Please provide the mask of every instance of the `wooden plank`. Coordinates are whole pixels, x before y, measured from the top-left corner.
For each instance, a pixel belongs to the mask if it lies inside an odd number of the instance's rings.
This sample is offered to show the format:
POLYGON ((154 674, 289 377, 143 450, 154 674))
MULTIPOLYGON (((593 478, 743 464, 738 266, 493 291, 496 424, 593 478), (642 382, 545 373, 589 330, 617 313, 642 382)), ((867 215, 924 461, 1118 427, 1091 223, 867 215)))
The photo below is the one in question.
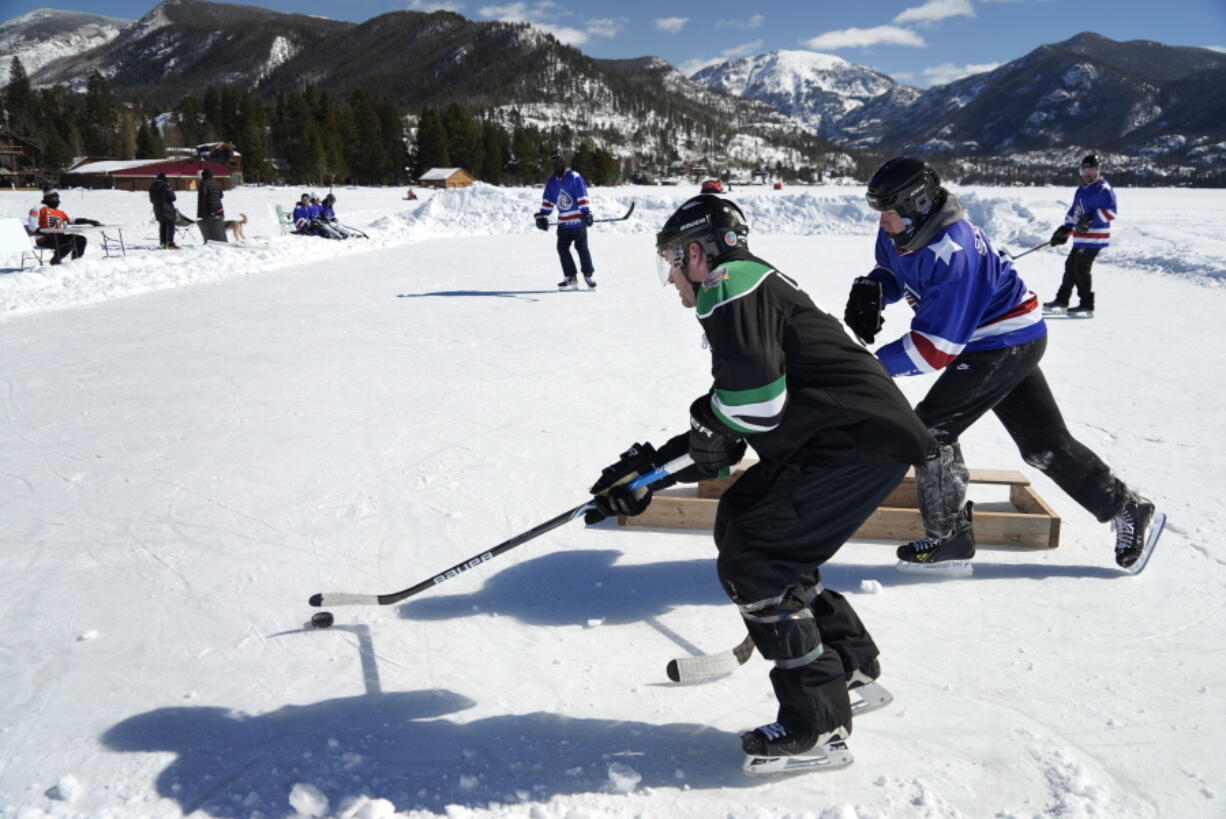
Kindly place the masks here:
MULTIPOLYGON (((1049 548, 1058 544, 1058 519, 1047 514, 977 511, 975 515, 975 531, 977 544, 1049 548)), ((713 527, 718 501, 714 499, 658 494, 643 515, 632 518, 618 518, 623 525, 644 527, 706 529, 713 527)), ((874 512, 852 538, 906 542, 925 535, 919 510, 914 508, 882 507, 874 512)))
MULTIPOLYGON (((975 468, 969 470, 971 484, 1017 486, 1027 486, 1031 483, 1024 474, 1016 470, 986 469, 975 468)), ((717 498, 749 468, 755 465, 757 460, 742 460, 730 477, 718 478, 698 482, 697 497, 710 498, 717 498)), ((918 502, 915 496, 914 469, 909 469, 898 488, 882 505, 887 506, 917 506, 918 502)))
POLYGON ((1010 490, 1010 502, 1020 512, 1045 515, 1049 517, 1051 521, 1049 548, 1057 548, 1059 544, 1061 521, 1059 514, 1036 492, 1032 486, 1012 486, 1010 490))

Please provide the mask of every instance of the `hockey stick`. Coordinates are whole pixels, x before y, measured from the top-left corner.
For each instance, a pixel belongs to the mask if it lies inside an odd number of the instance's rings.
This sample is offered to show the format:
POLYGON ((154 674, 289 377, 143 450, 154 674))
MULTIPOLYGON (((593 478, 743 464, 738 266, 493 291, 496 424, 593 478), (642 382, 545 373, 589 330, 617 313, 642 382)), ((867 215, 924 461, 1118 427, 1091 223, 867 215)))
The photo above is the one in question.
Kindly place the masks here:
POLYGON ((730 673, 746 662, 752 656, 755 647, 751 636, 747 635, 743 641, 734 648, 715 654, 672 659, 666 666, 666 673, 670 681, 684 683, 701 682, 730 673))
POLYGON ((348 226, 338 222, 338 225, 346 230, 351 234, 354 234, 361 238, 369 239, 369 236, 364 232, 359 229, 348 226))
MULTIPOLYGON (((623 216, 619 217, 596 219, 593 220, 593 224, 598 223, 624 221, 628 219, 634 211, 636 202, 633 199, 628 210, 623 216)), ((563 223, 556 221, 552 222, 548 222, 549 226, 556 226, 563 223)))
MULTIPOLYGON (((477 554, 420 583, 397 592, 376 595, 345 593, 317 593, 309 598, 309 604, 314 607, 354 605, 390 605, 417 594, 463 573, 503 553, 567 523, 597 508, 594 501, 588 501, 526 531, 488 550, 477 554)), ((629 484, 631 489, 638 489, 656 482, 694 463, 687 454, 680 457, 651 472, 636 479, 629 484)))
POLYGON ((1015 261, 1027 255, 1050 245, 1051 244, 1050 239, 1035 247, 1014 256, 1010 254, 1010 258, 1015 261))

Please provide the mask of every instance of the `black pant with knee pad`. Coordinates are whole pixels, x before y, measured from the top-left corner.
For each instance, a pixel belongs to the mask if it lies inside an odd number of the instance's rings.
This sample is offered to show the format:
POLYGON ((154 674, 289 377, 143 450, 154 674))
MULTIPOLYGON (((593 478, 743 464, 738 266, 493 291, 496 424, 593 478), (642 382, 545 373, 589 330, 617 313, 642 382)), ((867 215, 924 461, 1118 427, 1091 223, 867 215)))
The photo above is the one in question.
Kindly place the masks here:
POLYGON ((755 645, 765 658, 776 662, 770 676, 780 702, 779 721, 793 730, 821 732, 842 726, 850 728, 851 714, 845 681, 851 673, 870 664, 878 655, 877 647, 846 598, 821 586, 820 566, 844 544, 900 482, 907 468, 904 464, 859 464, 840 466, 784 466, 769 470, 760 465, 750 468, 721 498, 715 526, 719 577, 726 592, 740 608, 755 645))
POLYGON ((1027 463, 1051 477, 1068 495, 1103 522, 1111 519, 1123 506, 1130 492, 1093 451, 1072 437, 1039 366, 1046 344, 1046 336, 1030 342, 994 350, 964 353, 945 370, 915 410, 940 445, 940 456, 917 468, 917 487, 927 534, 941 537, 949 531, 964 505, 967 471, 957 442, 962 432, 990 410, 995 412, 1027 463))

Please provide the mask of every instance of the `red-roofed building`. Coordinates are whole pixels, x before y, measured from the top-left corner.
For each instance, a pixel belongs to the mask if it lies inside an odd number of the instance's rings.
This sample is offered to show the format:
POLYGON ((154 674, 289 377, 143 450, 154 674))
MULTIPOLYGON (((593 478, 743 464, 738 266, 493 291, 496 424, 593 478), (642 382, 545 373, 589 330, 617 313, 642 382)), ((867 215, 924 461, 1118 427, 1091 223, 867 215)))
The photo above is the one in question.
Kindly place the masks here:
POLYGON ((148 190, 158 173, 165 173, 169 184, 173 189, 193 191, 198 188, 200 172, 206 168, 210 169, 223 190, 228 190, 237 184, 241 184, 241 174, 232 178, 232 168, 224 164, 196 159, 167 159, 147 160, 114 160, 86 161, 68 169, 63 176, 62 186, 143 191, 148 190))

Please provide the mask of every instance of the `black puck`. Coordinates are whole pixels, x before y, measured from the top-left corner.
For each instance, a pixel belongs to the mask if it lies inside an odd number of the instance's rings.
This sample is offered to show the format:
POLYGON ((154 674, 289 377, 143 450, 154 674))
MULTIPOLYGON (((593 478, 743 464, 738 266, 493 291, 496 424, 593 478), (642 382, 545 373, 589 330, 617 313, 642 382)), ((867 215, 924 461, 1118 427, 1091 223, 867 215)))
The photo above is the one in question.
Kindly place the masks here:
POLYGON ((311 624, 317 628, 327 628, 333 625, 334 621, 333 613, 326 611, 321 611, 312 615, 311 620, 311 624))

